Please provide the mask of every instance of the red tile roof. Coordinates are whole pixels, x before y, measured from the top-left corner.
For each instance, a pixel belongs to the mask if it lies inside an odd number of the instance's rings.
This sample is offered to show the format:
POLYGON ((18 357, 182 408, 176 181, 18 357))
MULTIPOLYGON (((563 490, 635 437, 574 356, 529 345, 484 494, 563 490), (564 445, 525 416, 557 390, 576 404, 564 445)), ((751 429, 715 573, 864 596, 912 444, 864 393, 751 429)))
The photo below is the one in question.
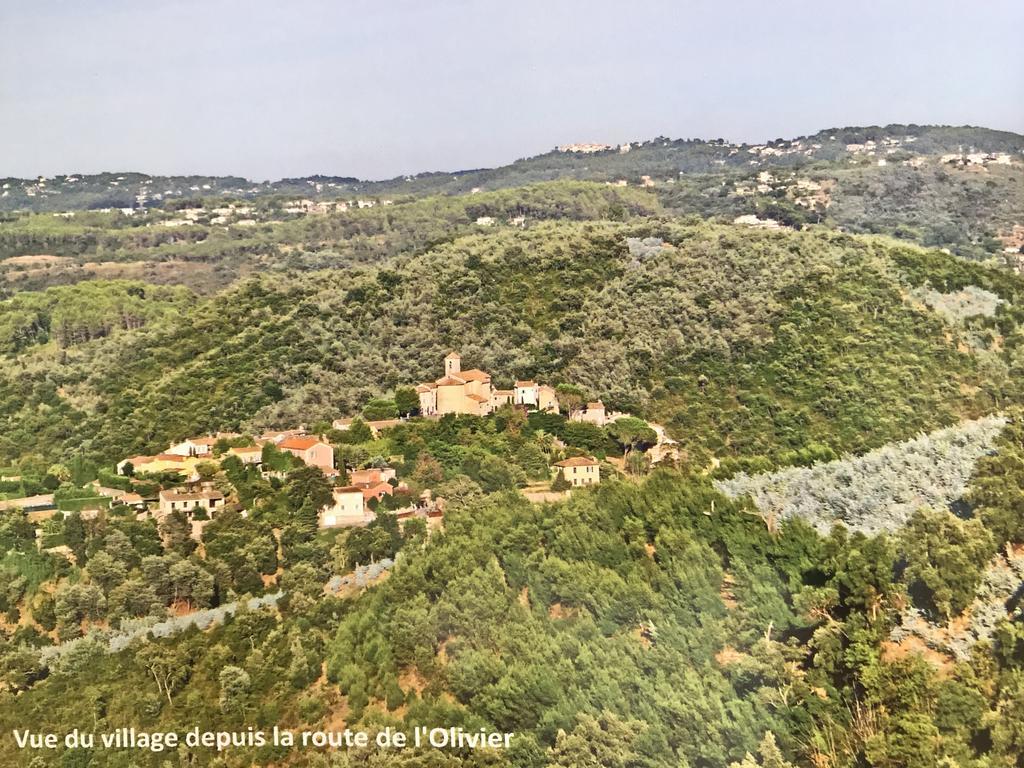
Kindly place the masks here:
POLYGON ((303 450, 304 451, 318 444, 323 444, 319 438, 307 436, 305 437, 291 437, 284 440, 278 446, 284 449, 303 450))
POLYGON ((393 495, 393 488, 387 483, 381 483, 373 484, 362 484, 360 487, 365 501, 374 498, 379 498, 385 495, 393 495))
POLYGON ((461 378, 467 381, 476 381, 485 382, 491 380, 491 375, 479 369, 468 369, 470 370, 460 371, 458 375, 461 378))

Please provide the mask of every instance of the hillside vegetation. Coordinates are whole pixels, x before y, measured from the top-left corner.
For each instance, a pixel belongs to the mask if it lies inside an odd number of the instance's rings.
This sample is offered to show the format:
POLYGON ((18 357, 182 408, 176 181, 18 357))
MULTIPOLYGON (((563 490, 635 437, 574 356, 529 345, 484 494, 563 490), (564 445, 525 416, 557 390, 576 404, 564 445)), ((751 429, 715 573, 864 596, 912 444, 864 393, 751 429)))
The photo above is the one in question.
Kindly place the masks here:
MULTIPOLYGON (((0 739, 0 765, 72 768, 407 766, 421 768, 1024 768, 1024 636, 1020 578, 1024 531, 1024 280, 992 259, 989 234, 1013 215, 992 202, 1020 167, 938 159, 970 142, 989 152, 1020 152, 1019 136, 975 129, 898 127, 839 130, 760 146, 661 140, 588 154, 556 152, 500 169, 395 180, 391 185, 322 178, 251 186, 243 180, 158 180, 177 192, 142 212, 15 213, 0 226, 0 497, 6 508, 52 492, 55 514, 0 511, 0 730, 150 731, 455 727, 515 732, 511 750, 325 752, 276 748, 16 751, 12 737, 0 739), (505 388, 524 378, 557 386, 564 405, 596 400, 629 415, 604 426, 505 405, 486 418, 464 414, 370 426, 365 422, 417 412, 416 382, 436 379, 450 349, 505 388), (212 512, 142 514, 132 505, 187 483, 177 471, 114 463, 166 450, 169 442, 223 431, 193 472, 223 504, 212 512), (359 470, 385 467, 396 474, 365 527, 319 529, 320 513, 359 470), (253 435, 302 425, 331 444, 334 465, 319 467, 266 442, 252 465, 253 435), (599 485, 562 492, 552 464, 591 455, 599 485), (606 185, 627 168, 661 173, 653 187, 606 185), (960 196, 947 233, 934 238, 942 201, 960 196), (739 226, 731 218, 753 212, 790 226, 739 226), (914 200, 896 195, 913 171, 927 181, 914 200), (800 205, 807 191, 832 194, 830 206, 800 205)), ((71 181, 80 207, 137 194, 155 181, 130 175, 71 181)))
POLYGON ((743 473, 715 484, 717 489, 733 498, 749 495, 768 524, 772 526, 785 519, 799 516, 825 534, 836 524, 868 534, 899 531, 915 511, 923 506, 947 508, 962 498, 977 460, 993 451, 996 439, 1007 421, 1002 417, 987 417, 901 443, 889 445, 863 455, 805 467, 788 468, 774 473, 752 476, 743 473))
POLYGON ((378 262, 402 253, 414 252, 484 228, 475 222, 484 218, 503 228, 518 220, 522 226, 550 219, 590 220, 654 214, 661 208, 656 197, 648 191, 586 183, 560 182, 518 189, 458 197, 402 198, 387 206, 374 199, 374 206, 305 217, 283 211, 281 199, 271 198, 218 217, 213 211, 227 202, 198 200, 182 204, 198 206, 194 218, 184 219, 176 209, 140 211, 129 217, 120 212, 76 212, 69 218, 45 214, 22 215, 0 225, 0 294, 105 277, 130 277, 184 285, 207 295, 253 272, 308 271, 378 262))
MULTIPOLYGON (((101 639, 85 639, 47 663, 33 649, 49 641, 28 625, 1 652, 5 681, 21 693, 0 695, 0 721, 51 730, 132 725, 153 730, 325 727, 339 713, 347 725, 371 729, 422 723, 496 728, 518 734, 508 754, 455 752, 444 765, 566 768, 577 765, 726 766, 757 750, 767 731, 796 765, 965 766, 1015 766, 1019 753, 1021 632, 1004 609, 995 646, 974 660, 935 662, 916 653, 902 654, 888 641, 911 599, 926 611, 963 609, 999 542, 943 512, 913 520, 906 536, 870 538, 838 529, 823 539, 796 519, 771 533, 754 513, 718 494, 707 479, 660 471, 640 486, 616 480, 556 505, 533 505, 509 492, 456 502, 446 515, 444 531, 405 542, 392 576, 360 596, 324 595, 322 584, 348 546, 287 535, 282 546, 285 596, 272 608, 244 611, 206 630, 137 641, 112 654, 101 639), (930 574, 930 563, 964 566, 930 574)), ((201 605, 216 601, 229 576, 174 553, 152 556, 156 531, 117 518, 87 527, 83 545, 92 553, 86 583, 62 588, 55 609, 59 632, 102 614, 107 600, 122 612, 149 600, 159 605, 179 589, 201 605), (113 551, 138 562, 120 587, 110 568, 113 551)), ((219 765, 431 765, 438 755, 409 753, 335 759, 269 747, 222 752, 219 765)), ((209 537, 214 552, 267 550, 264 524, 227 515, 209 537)), ((161 754, 94 751, 93 764, 160 766, 161 754)), ((44 623, 46 601, 45 594, 32 610, 44 623)), ((212 760, 208 750, 191 750, 189 759, 212 760)), ((3 741, 0 756, 13 760, 11 740, 3 741)), ((5 538, 19 547, 17 531, 7 528, 5 538)))
POLYGON ((767 166, 793 167, 813 162, 845 162, 855 155, 848 146, 897 139, 901 150, 912 155, 939 155, 969 151, 1020 153, 1024 148, 1024 137, 1016 133, 969 126, 894 125, 833 128, 808 136, 774 139, 758 145, 733 143, 723 139, 671 139, 664 136, 630 143, 628 152, 617 145, 590 154, 554 150, 495 168, 423 173, 381 181, 369 181, 346 177, 316 176, 260 184, 236 177, 165 177, 136 173, 59 176, 48 179, 0 179, 9 195, 0 199, 0 210, 65 211, 137 206, 139 199, 152 203, 193 199, 204 196, 254 199, 279 195, 327 198, 346 196, 465 194, 475 189, 496 190, 562 179, 613 181, 623 178, 638 180, 641 174, 659 177, 712 171, 722 167, 745 168, 753 162, 767 166))
POLYGON ((478 218, 605 218, 609 206, 617 212, 649 213, 655 197, 676 214, 709 217, 728 223, 740 215, 755 215, 795 227, 818 224, 845 231, 883 234, 1016 268, 1024 234, 1024 136, 976 127, 894 125, 830 129, 811 135, 753 145, 714 140, 653 138, 594 151, 552 151, 492 169, 422 174, 377 182, 322 176, 258 184, 235 178, 151 177, 144 174, 106 174, 26 180, 6 179, 0 206, 0 271, 8 290, 21 290, 98 277, 179 281, 201 291, 224 286, 237 276, 287 265, 301 270, 344 265, 425 246, 465 232, 478 218), (73 261, 29 270, 1 260, 21 255, 66 256, 73 261))
POLYGON ((50 288, 42 292, 20 294, 8 301, 0 303, 0 353, 15 354, 49 342, 65 348, 113 335, 120 331, 133 330, 186 309, 191 294, 187 289, 153 286, 134 281, 93 281, 74 286, 50 288))
POLYGON ((1018 396, 1013 371, 1018 282, 975 266, 957 279, 992 288, 1007 301, 993 318, 983 318, 984 334, 1000 337, 998 352, 964 350, 949 327, 933 313, 904 300, 905 282, 945 285, 955 264, 910 249, 823 232, 759 232, 727 227, 603 223, 553 223, 471 236, 377 267, 254 280, 138 330, 60 350, 27 350, 0 373, 0 459, 10 462, 32 452, 54 461, 76 449, 99 462, 158 448, 183 434, 331 419, 358 410, 375 394, 427 378, 446 349, 453 347, 503 379, 525 376, 578 384, 615 407, 665 419, 697 467, 719 456, 778 455, 823 444, 837 451, 865 449, 1000 407, 1018 396), (629 248, 629 237, 656 237, 662 244, 638 256, 629 248), (1001 365, 1006 372, 996 388, 981 369, 1001 365))

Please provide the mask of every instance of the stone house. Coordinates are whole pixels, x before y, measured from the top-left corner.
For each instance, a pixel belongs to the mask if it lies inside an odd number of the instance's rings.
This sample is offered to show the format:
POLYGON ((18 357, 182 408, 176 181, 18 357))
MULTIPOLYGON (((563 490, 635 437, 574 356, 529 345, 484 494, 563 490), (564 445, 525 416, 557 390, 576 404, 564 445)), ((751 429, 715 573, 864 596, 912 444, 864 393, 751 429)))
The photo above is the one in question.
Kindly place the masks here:
POLYGON ((183 491, 179 489, 170 489, 160 491, 158 511, 159 516, 163 517, 173 512, 182 511, 191 517, 200 509, 205 510, 208 515, 212 517, 216 511, 223 509, 225 501, 222 493, 212 489, 205 489, 198 491, 183 491))
POLYGON ((605 426, 609 421, 604 404, 600 401, 587 402, 585 408, 573 412, 570 416, 571 421, 590 423, 600 427, 605 426))

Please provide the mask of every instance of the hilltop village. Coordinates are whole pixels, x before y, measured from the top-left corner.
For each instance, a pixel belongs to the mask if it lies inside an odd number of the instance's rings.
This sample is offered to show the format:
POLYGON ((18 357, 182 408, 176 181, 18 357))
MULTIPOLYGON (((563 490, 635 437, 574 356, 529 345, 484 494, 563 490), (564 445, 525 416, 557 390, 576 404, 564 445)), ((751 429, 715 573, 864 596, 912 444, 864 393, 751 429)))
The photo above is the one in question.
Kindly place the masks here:
MULTIPOLYGON (((395 391, 406 407, 382 400, 372 401, 361 415, 335 419, 330 425, 302 426, 252 435, 226 432, 183 438, 157 453, 126 456, 84 492, 56 491, 0 501, 2 509, 22 508, 40 527, 40 542, 50 521, 76 513, 86 520, 109 514, 130 514, 140 521, 152 519, 164 527, 175 523, 200 542, 205 527, 227 509, 245 516, 261 514, 259 494, 251 492, 252 484, 297 490, 315 501, 305 515, 314 515, 317 530, 366 527, 385 510, 401 522, 413 518, 438 521, 445 509, 445 493, 463 492, 458 482, 468 482, 488 491, 516 487, 533 502, 551 501, 579 489, 599 484, 604 476, 639 474, 655 462, 670 462, 679 457, 673 441, 659 428, 627 414, 610 412, 600 400, 585 400, 580 388, 521 379, 505 390, 494 385, 491 374, 478 368, 463 368, 461 355, 454 351, 444 356, 439 378, 395 391), (480 436, 500 431, 512 434, 517 450, 511 461, 480 436), (426 443, 428 450, 411 451, 408 443, 426 443)), ((50 547, 68 555, 64 546, 50 547)))

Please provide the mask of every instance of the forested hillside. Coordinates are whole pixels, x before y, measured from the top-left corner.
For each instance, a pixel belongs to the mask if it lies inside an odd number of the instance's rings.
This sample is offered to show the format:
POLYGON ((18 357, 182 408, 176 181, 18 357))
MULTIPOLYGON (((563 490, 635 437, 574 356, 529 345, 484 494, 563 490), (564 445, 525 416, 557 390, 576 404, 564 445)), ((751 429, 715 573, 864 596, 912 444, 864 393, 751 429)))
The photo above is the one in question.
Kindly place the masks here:
POLYGON ((1019 217, 1021 137, 978 129, 900 127, 838 130, 758 147, 662 140, 590 153, 560 151, 498 169, 369 185, 350 179, 293 180, 248 188, 243 180, 101 179, 184 190, 130 213, 93 210, 101 192, 85 185, 72 216, 51 216, 60 195, 0 223, 0 727, 0 765, 71 768, 457 766, 533 768, 1024 768, 1024 281, 996 255, 1019 217), (296 729, 456 726, 516 733, 510 750, 343 752, 274 748, 16 751, 11 730, 265 730, 296 729), (503 392, 518 382, 550 384, 563 413, 504 405, 487 415, 424 414, 415 384, 437 379, 445 354, 456 348, 478 379, 486 371, 503 392), (336 493, 352 492, 355 473, 395 471, 361 525, 341 529, 320 524, 336 493), (211 512, 152 511, 181 489, 221 501, 211 512), (557 467, 570 459, 594 466, 596 486, 568 486, 557 467), (324 467, 300 458, 305 439, 334 454, 324 467), (303 431, 298 454, 290 451, 272 430, 303 431), (614 414, 600 423, 576 418, 584 405, 614 414), (188 437, 189 469, 167 447, 188 437))
MULTIPOLYGON (((471 236, 381 266, 251 279, 209 300, 193 301, 184 311, 99 341, 30 347, 10 360, 0 378, 3 424, 0 459, 9 463, 32 453, 54 462, 72 451, 102 462, 153 449, 177 437, 206 430, 272 427, 302 421, 321 421, 357 411, 374 395, 424 378, 446 349, 455 346, 504 378, 528 375, 559 383, 578 382, 613 406, 666 420, 698 468, 712 456, 774 455, 815 445, 860 450, 1004 406, 1018 396, 1015 355, 1018 281, 993 271, 928 256, 912 248, 822 232, 789 233, 667 223, 603 223, 543 225, 471 236), (989 287, 1007 300, 993 316, 952 328, 933 312, 917 307, 903 294, 925 281, 944 292, 969 284, 989 287), (987 371, 1005 371, 997 381, 987 371)), ((3 310, 13 330, 24 313, 16 297, 3 310)), ((4 342, 8 348, 25 348, 13 335, 4 342)))
POLYGON ((93 281, 68 287, 50 288, 41 292, 21 293, 1 306, 0 313, 0 352, 15 355, 25 350, 52 343, 61 349, 112 335, 118 331, 138 329, 150 322, 186 309, 190 293, 187 289, 155 286, 129 281, 93 281))
MULTIPOLYGON (((16 636, 24 650, 6 646, 4 680, 20 694, 0 694, 0 720, 54 730, 124 725, 153 730, 338 727, 343 723, 373 729, 419 723, 497 728, 518 733, 508 754, 463 752, 444 758, 444 765, 576 766, 580 765, 727 766, 758 750, 767 731, 796 766, 1019 766, 1022 687, 1020 614, 1003 612, 993 643, 959 663, 887 639, 909 599, 929 610, 961 610, 999 540, 941 510, 914 521, 904 535, 869 538, 840 529, 821 539, 797 520, 772 533, 748 509, 717 494, 706 479, 661 471, 639 487, 620 481, 557 505, 533 506, 514 494, 468 495, 446 514, 445 532, 401 542, 400 564, 389 579, 359 596, 324 595, 322 585, 347 549, 291 537, 283 547, 286 598, 274 609, 246 611, 202 633, 196 630, 109 653, 100 634, 43 666, 30 648, 46 640, 26 626, 16 636)), ((107 599, 118 613, 148 600, 161 607, 173 590, 188 589, 189 600, 208 601, 231 580, 223 570, 197 580, 179 555, 158 556, 159 539, 117 519, 87 532, 90 586, 58 593, 57 622, 101 617, 107 599), (127 559, 132 579, 110 573, 111 552, 127 559)), ((439 754, 381 753, 334 758, 267 747, 222 752, 218 765, 435 765, 439 754)), ((210 538, 211 554, 260 550, 269 533, 256 522, 227 517, 210 538)), ((980 473, 978 504, 987 519, 1007 493, 1018 493, 1019 467, 1010 478, 996 459, 980 473)), ((84 751, 86 765, 164 765, 160 754, 84 751)), ((1001 447, 1019 460, 1019 429, 1001 447)), ((6 761, 16 760, 9 741, 2 742, 6 761)), ((212 760, 201 749, 181 759, 212 760)))

